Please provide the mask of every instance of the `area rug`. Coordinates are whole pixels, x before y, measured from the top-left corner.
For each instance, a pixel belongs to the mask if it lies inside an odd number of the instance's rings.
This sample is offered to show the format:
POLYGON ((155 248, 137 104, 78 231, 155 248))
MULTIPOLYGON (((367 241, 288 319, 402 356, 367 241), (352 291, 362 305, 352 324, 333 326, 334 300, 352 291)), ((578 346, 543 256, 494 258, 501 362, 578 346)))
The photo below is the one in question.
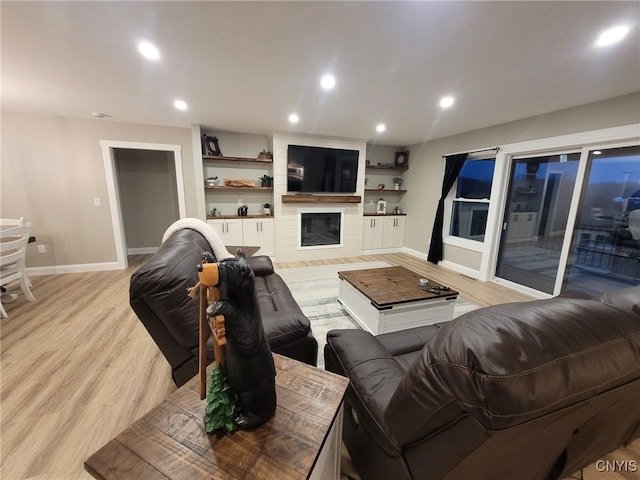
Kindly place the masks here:
MULTIPOLYGON (((310 320, 313 333, 319 344, 318 363, 318 368, 324 368, 324 348, 327 332, 334 329, 341 329, 360 328, 343 309, 338 300, 339 286, 338 271, 388 267, 392 266, 384 262, 362 262, 321 266, 277 269, 277 273, 281 276, 290 289, 292 294, 305 314, 310 320)), ((467 312, 474 310, 478 307, 458 297, 454 307, 454 318, 467 312)))

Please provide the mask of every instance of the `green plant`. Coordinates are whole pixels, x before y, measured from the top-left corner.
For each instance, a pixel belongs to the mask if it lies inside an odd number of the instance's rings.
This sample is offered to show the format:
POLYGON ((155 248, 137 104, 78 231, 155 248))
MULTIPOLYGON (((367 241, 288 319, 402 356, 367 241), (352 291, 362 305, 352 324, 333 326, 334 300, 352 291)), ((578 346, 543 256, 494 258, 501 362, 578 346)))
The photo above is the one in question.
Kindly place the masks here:
POLYGON ((217 216, 217 215, 219 211, 218 209, 214 207, 214 208, 211 209, 210 215, 213 216, 217 216))
POLYGON ((403 181, 404 180, 400 177, 394 177, 393 179, 393 183, 398 185, 402 185, 403 181))
POLYGON ((264 203, 263 208, 271 208, 271 204, 269 203, 264 203))
POLYGON ((205 408, 205 431, 209 434, 217 430, 224 429, 229 432, 236 431, 236 425, 234 421, 234 415, 237 398, 228 382, 224 366, 217 365, 211 370, 210 379, 210 384, 207 396, 207 404, 205 408))
POLYGON ((269 176, 265 174, 259 179, 263 182, 268 182, 274 179, 272 178, 274 177, 269 176))
POLYGON ((218 178, 218 176, 210 176, 212 177, 207 177, 207 180, 217 180, 218 178))

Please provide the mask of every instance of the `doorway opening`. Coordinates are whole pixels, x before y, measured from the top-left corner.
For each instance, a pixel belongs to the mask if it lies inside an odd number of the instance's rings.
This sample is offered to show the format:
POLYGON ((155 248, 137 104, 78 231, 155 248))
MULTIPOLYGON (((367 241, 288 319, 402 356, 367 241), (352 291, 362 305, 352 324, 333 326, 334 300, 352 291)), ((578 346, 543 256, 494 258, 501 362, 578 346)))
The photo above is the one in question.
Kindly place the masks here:
POLYGON ((106 176, 116 253, 116 260, 118 267, 123 269, 127 267, 127 253, 147 253, 159 240, 149 244, 151 238, 168 227, 173 220, 186 217, 184 186, 182 171, 181 145, 174 145, 111 141, 102 140, 101 143, 106 176), (142 201, 145 205, 134 205, 138 201, 142 201), (163 211, 168 208, 168 212, 163 211))

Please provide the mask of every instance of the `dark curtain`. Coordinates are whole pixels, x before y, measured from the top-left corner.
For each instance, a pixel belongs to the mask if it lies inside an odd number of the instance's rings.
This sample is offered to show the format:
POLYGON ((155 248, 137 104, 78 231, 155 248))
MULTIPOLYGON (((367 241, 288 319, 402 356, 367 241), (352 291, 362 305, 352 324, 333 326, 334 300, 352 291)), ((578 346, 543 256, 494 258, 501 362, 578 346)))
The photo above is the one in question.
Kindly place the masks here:
POLYGON ((443 235, 444 213, 444 205, 445 199, 455 183, 462 168, 469 154, 463 153, 461 154, 450 155, 445 157, 445 169, 442 188, 442 192, 438 204, 431 237, 431 241, 428 256, 428 261, 432 263, 437 264, 443 257, 443 235))

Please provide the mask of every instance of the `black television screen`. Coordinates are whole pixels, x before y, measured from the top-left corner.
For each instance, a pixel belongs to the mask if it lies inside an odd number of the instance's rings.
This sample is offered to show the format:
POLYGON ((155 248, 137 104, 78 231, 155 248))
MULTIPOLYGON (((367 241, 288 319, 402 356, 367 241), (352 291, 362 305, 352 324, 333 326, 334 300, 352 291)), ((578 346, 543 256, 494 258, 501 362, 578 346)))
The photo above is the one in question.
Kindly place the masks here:
POLYGON ((351 150, 306 146, 288 145, 287 169, 288 173, 287 188, 288 192, 303 192, 308 193, 333 192, 352 193, 356 191, 356 184, 359 154, 359 150, 351 150))

